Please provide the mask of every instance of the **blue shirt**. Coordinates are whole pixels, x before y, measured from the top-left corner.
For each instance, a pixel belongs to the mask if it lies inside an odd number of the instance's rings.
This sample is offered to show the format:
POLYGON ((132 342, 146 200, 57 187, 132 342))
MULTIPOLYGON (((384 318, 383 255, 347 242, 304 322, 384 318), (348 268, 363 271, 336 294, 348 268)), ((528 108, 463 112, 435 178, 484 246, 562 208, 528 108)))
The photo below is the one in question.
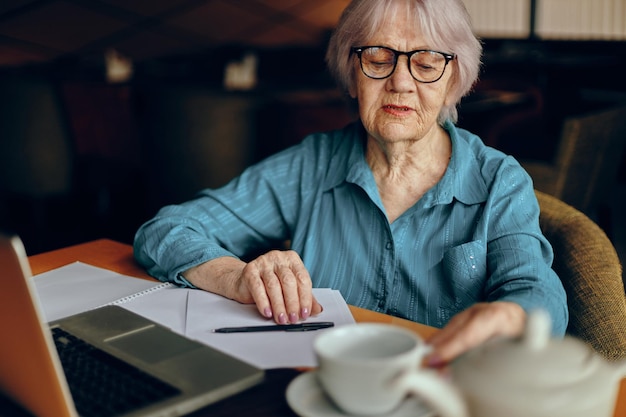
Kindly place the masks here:
POLYGON ((539 208, 530 178, 515 159, 485 145, 478 137, 449 123, 444 126, 451 138, 452 153, 449 165, 442 179, 413 206, 390 224, 388 220, 371 170, 365 159, 365 131, 358 121, 341 130, 309 135, 304 141, 253 166, 222 188, 204 190, 192 201, 163 208, 137 232, 134 245, 136 259, 156 278, 190 286, 178 273, 221 255, 242 257, 290 239, 292 249, 299 253, 312 278, 314 286, 338 289, 349 304, 405 318, 436 327, 443 327, 453 315, 480 301, 513 301, 528 311, 544 307, 552 317, 554 334, 564 334, 568 320, 566 296, 560 280, 551 268, 553 252, 538 225, 539 208))

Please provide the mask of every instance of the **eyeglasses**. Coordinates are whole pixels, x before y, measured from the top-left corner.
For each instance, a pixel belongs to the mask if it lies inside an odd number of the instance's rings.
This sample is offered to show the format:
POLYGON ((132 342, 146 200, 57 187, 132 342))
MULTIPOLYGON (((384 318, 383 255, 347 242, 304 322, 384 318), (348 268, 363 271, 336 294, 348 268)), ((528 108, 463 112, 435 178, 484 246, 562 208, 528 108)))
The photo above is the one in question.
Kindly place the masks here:
POLYGON ((362 71, 367 77, 374 79, 383 79, 392 75, 396 68, 399 55, 405 55, 408 59, 407 63, 410 74, 416 81, 424 83, 432 83, 441 79, 448 64, 451 60, 455 59, 456 55, 430 50, 417 50, 405 52, 398 51, 384 46, 363 46, 351 48, 351 53, 356 54, 359 58, 362 71))

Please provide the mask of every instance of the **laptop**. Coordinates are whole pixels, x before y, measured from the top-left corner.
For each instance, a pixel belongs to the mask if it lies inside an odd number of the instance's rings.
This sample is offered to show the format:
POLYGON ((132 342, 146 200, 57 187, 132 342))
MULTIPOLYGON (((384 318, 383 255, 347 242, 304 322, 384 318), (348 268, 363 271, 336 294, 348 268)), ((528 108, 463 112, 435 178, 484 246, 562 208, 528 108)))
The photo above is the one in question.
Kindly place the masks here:
POLYGON ((158 324, 118 306, 106 306, 48 323, 44 322, 23 244, 19 238, 0 235, 0 316, 5 330, 0 347, 0 391, 37 417, 180 416, 256 385, 264 379, 264 371, 216 349, 186 338, 158 324))

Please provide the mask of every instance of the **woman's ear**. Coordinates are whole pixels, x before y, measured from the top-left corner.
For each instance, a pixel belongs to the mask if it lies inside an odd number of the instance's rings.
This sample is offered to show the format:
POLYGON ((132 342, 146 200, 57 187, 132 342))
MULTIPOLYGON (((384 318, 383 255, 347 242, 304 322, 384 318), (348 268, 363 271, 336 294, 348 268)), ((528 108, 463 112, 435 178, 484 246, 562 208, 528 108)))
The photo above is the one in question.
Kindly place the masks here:
POLYGON ((357 99, 357 95, 356 91, 355 82, 353 81, 349 87, 348 90, 348 92, 351 98, 356 99, 357 99))
POLYGON ((447 83, 445 96, 444 105, 449 106, 456 106, 460 99, 457 95, 458 91, 457 87, 459 82, 458 75, 458 68, 456 65, 452 65, 451 68, 453 71, 447 83), (454 93, 453 95, 450 93, 454 93))
POLYGON ((450 94, 450 89, 447 90, 444 102, 444 106, 456 106, 458 100, 450 94))

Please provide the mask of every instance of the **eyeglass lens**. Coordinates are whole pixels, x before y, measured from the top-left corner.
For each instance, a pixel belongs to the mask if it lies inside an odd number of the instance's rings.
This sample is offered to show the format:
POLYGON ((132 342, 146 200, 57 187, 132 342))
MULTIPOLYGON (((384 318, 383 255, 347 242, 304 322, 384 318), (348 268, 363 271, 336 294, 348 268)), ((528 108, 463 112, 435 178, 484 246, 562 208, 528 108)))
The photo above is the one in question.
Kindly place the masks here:
MULTIPOLYGON (((410 71, 412 75, 416 80, 424 82, 431 82, 436 81, 442 76, 447 64, 447 58, 441 53, 433 51, 419 51, 414 53, 410 57, 410 71)), ((362 49, 361 58, 361 63, 362 69, 368 77, 380 79, 390 76, 394 71, 397 61, 397 54, 393 50, 381 47, 371 47, 362 49)))

